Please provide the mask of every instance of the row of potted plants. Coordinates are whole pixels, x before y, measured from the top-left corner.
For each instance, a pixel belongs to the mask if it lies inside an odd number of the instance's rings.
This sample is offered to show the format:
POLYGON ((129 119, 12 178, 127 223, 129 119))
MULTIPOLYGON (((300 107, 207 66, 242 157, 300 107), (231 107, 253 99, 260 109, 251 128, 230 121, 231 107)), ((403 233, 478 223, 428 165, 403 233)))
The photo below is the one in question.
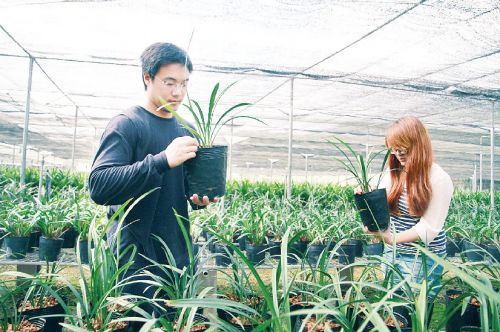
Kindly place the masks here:
POLYGON ((0 238, 5 241, 5 246, 9 258, 16 259, 21 259, 25 257, 27 252, 32 251, 35 247, 39 248, 38 253, 40 260, 55 261, 63 247, 70 248, 75 246, 76 238, 80 235, 80 240, 85 241, 89 225, 96 214, 102 213, 102 209, 95 206, 86 195, 81 192, 73 190, 60 191, 57 195, 53 195, 48 199, 34 195, 34 191, 28 187, 19 190, 13 182, 2 187, 2 192, 0 196, 0 234, 0 238))
MULTIPOLYGON (((54 268, 48 273, 35 276, 22 275, 17 272, 5 272, 1 277, 3 290, 2 306, 11 297, 17 312, 25 312, 23 308, 62 307, 63 313, 55 313, 56 317, 64 318, 64 325, 56 324, 74 331, 93 331, 122 330, 138 323, 143 324, 144 331, 160 328, 169 331, 194 331, 212 328, 227 331, 255 330, 260 331, 322 331, 326 330, 367 331, 372 329, 400 331, 404 330, 423 331, 430 321, 429 306, 426 300, 427 284, 415 285, 406 280, 396 285, 389 284, 386 278, 377 277, 382 265, 389 271, 394 269, 383 257, 372 256, 369 260, 351 264, 362 272, 352 280, 343 279, 344 266, 331 266, 337 247, 332 253, 324 250, 315 265, 305 265, 300 269, 290 269, 286 258, 294 243, 307 232, 303 229, 298 232, 287 226, 282 234, 279 259, 271 274, 271 280, 265 281, 262 272, 234 242, 234 236, 221 235, 214 231, 212 241, 222 244, 231 249, 236 259, 231 259, 229 266, 219 269, 223 286, 218 290, 203 285, 203 270, 195 268, 200 258, 193 256, 190 265, 182 269, 175 269, 175 257, 168 255, 170 264, 160 265, 151 261, 152 267, 124 279, 119 277, 126 273, 135 256, 134 248, 127 248, 116 257, 104 237, 109 222, 102 216, 90 223, 88 237, 90 242, 86 248, 89 258, 88 270, 80 265, 78 284, 74 284, 54 268), (158 290, 152 298, 126 295, 123 291, 125 285, 136 282, 145 282, 158 290), (200 308, 213 308, 218 315, 205 317, 200 308), (4 276, 27 279, 22 287, 12 279, 5 281, 4 276), (119 267, 118 262, 121 257, 128 257, 127 264, 119 267), (144 309, 145 304, 155 309, 155 315, 144 309), (37 286, 31 290, 27 285, 37 286)), ((421 250, 443 265, 450 274, 445 285, 460 285, 460 296, 452 299, 436 329, 444 327, 458 313, 462 323, 482 325, 484 329, 498 329, 496 319, 500 302, 497 291, 499 266, 453 264, 434 256, 423 248, 421 250), (480 310, 473 320, 463 317, 461 309, 464 303, 468 306, 479 303, 480 310)), ((259 211, 270 211, 248 207, 246 213, 259 219, 259 211)), ((124 205, 111 219, 127 214, 124 205)), ((230 224, 236 221, 225 214, 224 222, 230 224)), ((11 322, 17 322, 11 310, 7 315, 11 322)), ((261 212, 262 219, 267 213, 261 212)))

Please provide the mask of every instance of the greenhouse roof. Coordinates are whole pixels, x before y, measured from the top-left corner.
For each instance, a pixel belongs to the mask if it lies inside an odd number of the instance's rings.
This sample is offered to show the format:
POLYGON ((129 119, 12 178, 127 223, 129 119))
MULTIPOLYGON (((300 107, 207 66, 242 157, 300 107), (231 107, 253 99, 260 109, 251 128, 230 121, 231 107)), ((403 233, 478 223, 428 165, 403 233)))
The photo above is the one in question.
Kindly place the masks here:
MULTIPOLYGON (((0 8, 0 159, 19 161, 18 150, 22 142, 30 53, 36 60, 33 72, 29 127, 29 159, 37 161, 36 150, 51 154, 53 161, 71 162, 76 105, 78 110, 75 158, 80 168, 88 167, 102 132, 110 118, 144 99, 138 58, 143 49, 155 41, 170 41, 188 50, 195 68, 190 80, 189 95, 205 104, 216 81, 224 85, 238 81, 223 100, 227 106, 239 101, 254 103, 241 113, 258 117, 267 124, 238 120, 233 127, 233 143, 241 139, 233 148, 233 166, 241 171, 249 167, 266 176, 271 160, 277 159, 276 173, 287 166, 289 115, 293 99, 293 169, 304 170, 304 154, 315 154, 309 163, 318 174, 336 174, 339 168, 332 157, 334 151, 326 141, 335 134, 356 145, 360 151, 383 145, 383 132, 390 122, 404 115, 416 115, 428 126, 433 142, 436 160, 456 179, 466 179, 472 175, 479 152, 483 152, 483 176, 488 179, 490 170, 489 137, 493 113, 495 126, 500 128, 499 101, 500 97, 500 9, 498 0, 437 1, 383 0, 336 1, 332 0, 180 1, 142 0, 92 1, 3 0, 0 8)), ((225 128, 223 136, 230 135, 230 128, 225 128)), ((500 173, 497 162, 494 173, 500 173)))

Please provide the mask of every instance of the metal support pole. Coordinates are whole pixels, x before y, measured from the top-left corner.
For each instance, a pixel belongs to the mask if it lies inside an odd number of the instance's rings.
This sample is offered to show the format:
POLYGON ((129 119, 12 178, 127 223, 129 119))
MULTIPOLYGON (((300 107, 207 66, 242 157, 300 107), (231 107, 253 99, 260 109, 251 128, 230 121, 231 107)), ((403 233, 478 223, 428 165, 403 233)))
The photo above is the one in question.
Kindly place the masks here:
POLYGON ((25 183, 26 169, 26 153, 28 141, 29 117, 30 108, 31 90, 32 82, 33 66, 34 58, 30 56, 29 71, 28 83, 27 90, 27 97, 26 102, 25 113, 23 133, 23 139, 22 156, 20 176, 20 187, 24 187, 25 183))
POLYGON ((482 166, 483 161, 482 148, 482 141, 483 135, 481 135, 480 138, 480 145, 479 162, 479 191, 483 191, 482 190, 483 185, 482 182, 483 173, 482 175, 483 168, 483 164, 482 166))
POLYGON ((230 133, 229 151, 228 156, 229 171, 228 178, 230 181, 232 178, 232 156, 233 138, 233 131, 234 125, 233 120, 231 120, 230 133))
POLYGON ((71 169, 74 170, 75 158, 76 141, 77 129, 78 111, 78 106, 75 106, 75 110, 74 127, 73 137, 72 152, 72 158, 71 169))
POLYGON ((473 192, 477 192, 477 171, 476 173, 477 167, 475 163, 474 164, 474 170, 473 174, 471 178, 471 189, 473 192))
POLYGON ((287 199, 291 199, 292 187, 292 152, 293 130, 293 110, 294 88, 294 77, 290 81, 291 85, 290 96, 290 101, 289 124, 289 130, 288 153, 288 163, 287 172, 286 195, 287 199))
MULTIPOLYGON (((494 168, 494 140, 495 130, 494 119, 495 105, 495 101, 492 102, 492 107, 491 120, 492 120, 490 140, 490 173, 491 171, 490 178, 490 182, 491 204, 491 216, 493 216, 493 213, 495 209, 495 205, 494 196, 495 191, 494 168)), ((492 218, 490 217, 488 222, 488 226, 491 227, 491 220, 492 218)))
POLYGON ((305 159, 305 180, 306 184, 308 180, 308 175, 309 169, 308 160, 310 156, 311 158, 315 156, 314 154, 309 154, 303 153, 301 154, 305 159))
POLYGON ((39 182, 38 193, 38 197, 41 201, 42 193, 43 182, 44 170, 44 156, 42 156, 42 159, 39 172, 39 182))

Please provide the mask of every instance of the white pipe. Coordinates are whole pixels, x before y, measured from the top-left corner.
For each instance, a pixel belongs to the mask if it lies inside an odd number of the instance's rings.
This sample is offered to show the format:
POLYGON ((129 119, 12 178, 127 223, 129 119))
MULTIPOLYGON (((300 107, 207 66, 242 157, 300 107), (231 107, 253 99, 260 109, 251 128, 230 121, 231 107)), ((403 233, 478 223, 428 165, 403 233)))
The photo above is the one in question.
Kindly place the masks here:
POLYGON ((26 157, 28 138, 30 105, 31 95, 32 79, 34 58, 30 56, 29 71, 27 94, 24 122, 23 135, 22 158, 21 162, 20 183, 20 187, 24 187, 25 183, 26 171, 26 157))

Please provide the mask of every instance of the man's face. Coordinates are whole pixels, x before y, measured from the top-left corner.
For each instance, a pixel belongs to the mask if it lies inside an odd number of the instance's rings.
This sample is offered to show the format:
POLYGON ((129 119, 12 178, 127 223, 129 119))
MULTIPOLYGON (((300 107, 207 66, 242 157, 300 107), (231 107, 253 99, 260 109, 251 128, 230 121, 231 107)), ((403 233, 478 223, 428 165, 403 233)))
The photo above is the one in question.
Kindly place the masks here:
POLYGON ((144 79, 146 83, 148 98, 157 108, 161 106, 160 97, 163 98, 176 112, 187 92, 187 86, 189 78, 189 70, 182 64, 169 64, 167 65, 162 65, 153 80, 148 74, 144 74, 144 79))

